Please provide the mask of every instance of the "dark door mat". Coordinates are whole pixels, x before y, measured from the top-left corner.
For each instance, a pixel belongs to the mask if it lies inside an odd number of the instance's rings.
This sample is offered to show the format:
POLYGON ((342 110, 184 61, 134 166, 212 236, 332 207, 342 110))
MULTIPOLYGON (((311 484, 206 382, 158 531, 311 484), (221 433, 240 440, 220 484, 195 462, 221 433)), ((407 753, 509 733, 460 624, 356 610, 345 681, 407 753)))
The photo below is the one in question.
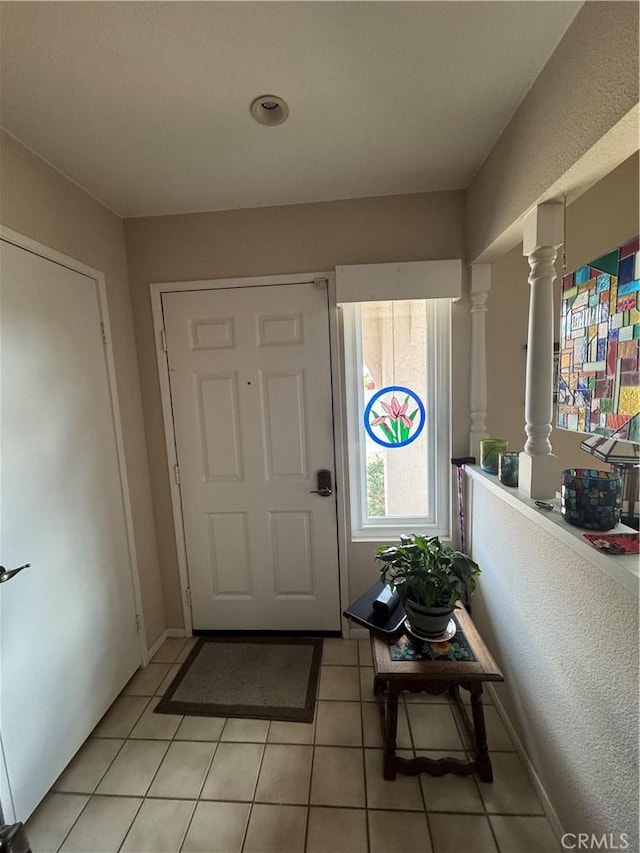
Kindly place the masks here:
POLYGON ((313 721, 323 643, 322 639, 301 637, 263 637, 234 635, 201 637, 192 650, 155 709, 156 713, 203 716, 235 717, 305 722, 313 721))

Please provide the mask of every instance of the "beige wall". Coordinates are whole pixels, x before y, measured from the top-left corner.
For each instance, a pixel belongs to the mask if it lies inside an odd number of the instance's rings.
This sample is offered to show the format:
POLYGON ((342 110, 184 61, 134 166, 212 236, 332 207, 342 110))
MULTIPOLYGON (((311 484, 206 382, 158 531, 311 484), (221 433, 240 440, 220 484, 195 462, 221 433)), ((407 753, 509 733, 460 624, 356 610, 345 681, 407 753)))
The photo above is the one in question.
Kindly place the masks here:
POLYGON ((134 531, 142 593, 145 624, 149 646, 157 639, 166 626, 158 565, 139 383, 122 223, 120 219, 5 133, 0 138, 1 169, 0 176, 0 222, 7 227, 88 265, 104 273, 112 332, 118 392, 121 409, 126 461, 134 522, 134 531))
MULTIPOLYGON (((529 287, 527 280, 529 269, 521 244, 491 266, 491 286, 486 317, 488 397, 487 428, 490 436, 507 438, 512 449, 521 450, 524 444, 525 346, 527 338, 529 287)), ((640 231, 638 195, 639 177, 639 162, 637 153, 567 207, 567 270, 571 271, 619 245, 640 231)), ((560 470, 570 467, 610 467, 601 465, 578 447, 584 435, 554 429, 551 438, 553 451, 558 457, 560 470)), ((562 260, 560 256, 556 262, 558 274, 555 286, 555 337, 558 339, 562 268, 562 260)))
POLYGON ((467 194, 467 259, 474 261, 534 204, 559 179, 638 103, 638 4, 634 2, 586 2, 472 182, 467 194))
POLYGON ((613 833, 619 845, 619 833, 628 833, 628 851, 638 851, 638 598, 546 529, 474 479, 469 517, 473 557, 483 569, 473 601, 473 618, 504 674, 505 682, 496 686, 499 697, 567 833, 613 833))
MULTIPOLYGON (((168 624, 173 627, 183 624, 157 369, 148 283, 154 282, 328 271, 337 265, 460 258, 463 247, 462 219, 463 192, 445 192, 175 216, 129 219, 124 222, 147 435, 162 576, 168 624)), ((468 307, 464 299, 454 309, 455 373, 457 386, 456 439, 460 454, 465 452, 467 431, 468 369, 468 307)), ((351 589, 358 593, 371 582, 373 547, 356 548, 350 559, 351 589)))

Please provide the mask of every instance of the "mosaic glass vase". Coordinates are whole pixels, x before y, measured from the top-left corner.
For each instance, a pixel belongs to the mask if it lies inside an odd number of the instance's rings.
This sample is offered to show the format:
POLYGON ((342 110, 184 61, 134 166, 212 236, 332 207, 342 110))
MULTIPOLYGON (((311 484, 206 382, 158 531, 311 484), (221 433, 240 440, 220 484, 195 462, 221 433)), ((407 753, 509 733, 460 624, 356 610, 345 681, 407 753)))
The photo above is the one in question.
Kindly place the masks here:
POLYGON ((620 520, 621 510, 621 479, 614 474, 593 469, 564 469, 561 479, 561 514, 568 523, 587 530, 603 531, 613 529, 620 520))
POLYGON ((499 453, 498 466, 498 475, 500 482, 509 487, 518 487, 519 465, 519 452, 515 451, 503 451, 499 453))
POLYGON ((499 453, 508 450, 508 441, 503 439, 492 439, 491 438, 481 440, 480 445, 480 467, 486 472, 494 475, 498 473, 498 461, 499 453))

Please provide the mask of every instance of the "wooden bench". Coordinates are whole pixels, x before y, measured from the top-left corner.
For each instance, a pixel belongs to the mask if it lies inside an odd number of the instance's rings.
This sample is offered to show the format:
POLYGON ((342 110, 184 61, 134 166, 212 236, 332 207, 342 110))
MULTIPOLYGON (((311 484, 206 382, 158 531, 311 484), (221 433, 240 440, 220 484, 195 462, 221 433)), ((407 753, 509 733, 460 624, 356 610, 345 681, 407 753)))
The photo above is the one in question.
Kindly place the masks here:
POLYGON ((390 648, 395 640, 370 632, 374 668, 374 688, 380 709, 384 750, 384 779, 394 780, 397 773, 415 775, 423 772, 438 776, 448 773, 467 775, 477 772, 482 781, 491 782, 493 777, 487 741, 482 698, 484 681, 504 681, 502 674, 482 640, 465 608, 461 607, 454 612, 476 660, 462 661, 445 659, 427 660, 391 660, 390 648), (437 760, 425 757, 405 758, 396 755, 398 697, 403 691, 422 692, 437 695, 446 692, 453 701, 474 748, 474 758, 469 762, 448 756, 437 760), (472 720, 460 696, 459 687, 470 692, 472 720))

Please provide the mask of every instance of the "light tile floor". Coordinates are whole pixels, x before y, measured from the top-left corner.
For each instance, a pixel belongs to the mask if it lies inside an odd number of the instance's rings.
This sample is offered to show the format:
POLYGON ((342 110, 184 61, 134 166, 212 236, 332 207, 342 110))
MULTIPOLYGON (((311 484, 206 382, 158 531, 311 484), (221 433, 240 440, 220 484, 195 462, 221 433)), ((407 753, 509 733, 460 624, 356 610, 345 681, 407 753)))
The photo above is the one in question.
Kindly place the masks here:
MULTIPOLYGON (((380 727, 372 690, 373 670, 368 640, 325 639, 316 716, 312 724, 156 715, 152 709, 195 641, 168 639, 147 668, 137 672, 26 825, 33 853, 245 853, 412 853, 556 853, 560 849, 521 762, 494 707, 487 705, 487 725, 495 779, 493 784, 480 783, 475 777, 400 776, 393 782, 383 780, 380 727)), ((398 745, 404 754, 437 756, 465 749, 459 724, 446 698, 407 693, 399 710, 398 745)))

